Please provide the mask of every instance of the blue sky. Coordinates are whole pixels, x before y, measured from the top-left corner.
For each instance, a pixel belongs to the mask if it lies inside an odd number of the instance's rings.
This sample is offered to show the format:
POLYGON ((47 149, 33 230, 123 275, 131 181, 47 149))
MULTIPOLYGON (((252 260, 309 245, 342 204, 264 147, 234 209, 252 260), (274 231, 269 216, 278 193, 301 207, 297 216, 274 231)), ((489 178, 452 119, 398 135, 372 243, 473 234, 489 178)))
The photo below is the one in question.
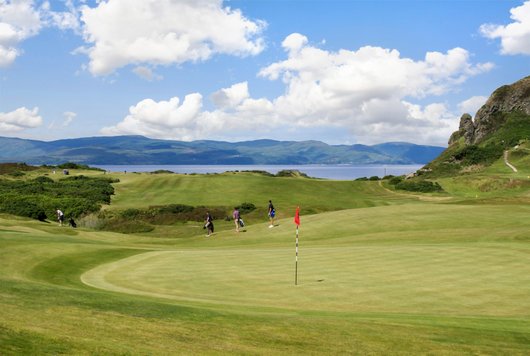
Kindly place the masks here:
POLYGON ((460 116, 465 112, 473 114, 496 88, 530 75, 530 1, 429 1, 344 1, 262 0, 230 1, 208 0, 158 0, 54 1, 0 0, 0 135, 45 140, 92 136, 138 134, 154 138, 184 140, 206 139, 236 141, 266 138, 282 140, 319 140, 332 144, 377 143, 393 141, 406 141, 420 144, 445 145, 451 132, 457 129, 460 116))

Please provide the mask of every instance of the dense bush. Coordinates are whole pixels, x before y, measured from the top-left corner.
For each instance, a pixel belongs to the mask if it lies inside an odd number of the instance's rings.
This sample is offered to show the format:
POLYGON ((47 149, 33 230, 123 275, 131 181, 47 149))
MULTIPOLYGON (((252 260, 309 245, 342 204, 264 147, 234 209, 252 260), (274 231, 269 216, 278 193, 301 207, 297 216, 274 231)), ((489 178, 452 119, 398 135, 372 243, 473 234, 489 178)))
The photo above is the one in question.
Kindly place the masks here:
POLYGON ((239 209, 241 214, 246 214, 251 212, 255 210, 256 208, 256 206, 254 204, 245 202, 241 204, 239 209))
POLYGON ((14 215, 27 217, 43 221, 47 218, 47 216, 44 208, 27 197, 23 197, 4 195, 2 200, 0 202, 0 211, 6 213, 14 215))
POLYGON ((394 185, 396 185, 402 182, 404 178, 403 176, 396 176, 389 179, 389 184, 394 185))
POLYGON ((48 217, 55 217, 56 209, 60 209, 64 212, 66 217, 72 217, 76 218, 82 215, 99 211, 101 204, 110 204, 110 196, 115 192, 111 184, 113 180, 105 178, 92 178, 80 176, 70 177, 56 181, 44 176, 27 181, 17 180, 0 180, 0 212, 40 219, 48 217))
POLYGON ((490 164, 498 159, 502 156, 503 152, 503 147, 499 145, 489 145, 482 147, 475 145, 465 146, 462 150, 455 154, 455 158, 459 161, 466 165, 481 164, 490 164))
POLYGON ((396 190, 397 189, 415 192, 421 192, 425 193, 430 192, 439 192, 443 191, 442 187, 438 183, 425 180, 405 180, 395 185, 396 190))
POLYGON ((381 179, 377 176, 372 176, 367 180, 373 181, 377 181, 381 179))
POLYGON ((160 169, 161 170, 156 170, 149 173, 151 174, 171 174, 175 173, 173 171, 160 169))
POLYGON ((303 177, 308 178, 308 175, 298 170, 279 170, 281 171, 277 172, 275 176, 278 177, 303 177))
POLYGON ((78 169, 89 170, 104 171, 104 170, 99 168, 91 167, 87 165, 74 163, 72 162, 67 162, 57 166, 57 168, 64 169, 78 169))

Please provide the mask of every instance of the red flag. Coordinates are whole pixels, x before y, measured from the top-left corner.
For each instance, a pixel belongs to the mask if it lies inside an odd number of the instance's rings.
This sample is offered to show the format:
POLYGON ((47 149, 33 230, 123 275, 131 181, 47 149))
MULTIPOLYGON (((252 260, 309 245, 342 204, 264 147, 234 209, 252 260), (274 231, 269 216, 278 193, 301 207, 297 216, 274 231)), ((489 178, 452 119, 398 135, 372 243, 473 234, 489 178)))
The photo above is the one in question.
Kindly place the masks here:
POLYGON ((300 224, 300 218, 299 213, 300 209, 298 206, 296 209, 294 220, 295 223, 298 227, 300 224))

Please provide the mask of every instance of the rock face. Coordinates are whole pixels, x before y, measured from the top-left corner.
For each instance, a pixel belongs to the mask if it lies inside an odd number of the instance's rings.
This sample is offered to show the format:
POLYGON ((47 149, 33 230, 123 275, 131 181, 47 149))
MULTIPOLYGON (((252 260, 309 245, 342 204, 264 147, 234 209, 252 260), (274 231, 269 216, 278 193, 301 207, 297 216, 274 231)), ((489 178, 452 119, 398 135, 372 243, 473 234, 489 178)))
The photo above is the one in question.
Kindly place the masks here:
POLYGON ((450 145, 456 142, 463 136, 467 145, 480 143, 486 137, 500 128, 504 123, 504 117, 503 113, 507 113, 517 111, 530 115, 530 75, 510 85, 503 86, 494 91, 487 101, 476 114, 473 122, 469 114, 465 114, 461 117, 459 130, 452 135, 449 141, 450 145))
POLYGON ((466 146, 473 143, 475 132, 475 127, 471 115, 467 114, 463 114, 460 120, 459 130, 452 134, 449 140, 449 146, 456 142, 462 137, 464 137, 466 146))

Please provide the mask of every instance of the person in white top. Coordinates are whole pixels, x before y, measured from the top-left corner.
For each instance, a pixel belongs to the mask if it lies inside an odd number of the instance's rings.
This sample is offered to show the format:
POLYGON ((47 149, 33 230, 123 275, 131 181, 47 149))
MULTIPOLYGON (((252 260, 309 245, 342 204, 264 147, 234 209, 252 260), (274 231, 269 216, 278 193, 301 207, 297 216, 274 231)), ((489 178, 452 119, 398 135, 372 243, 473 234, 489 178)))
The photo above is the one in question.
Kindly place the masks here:
POLYGON ((64 221, 64 213, 59 209, 56 210, 57 216, 57 218, 60 226, 62 226, 64 221))

